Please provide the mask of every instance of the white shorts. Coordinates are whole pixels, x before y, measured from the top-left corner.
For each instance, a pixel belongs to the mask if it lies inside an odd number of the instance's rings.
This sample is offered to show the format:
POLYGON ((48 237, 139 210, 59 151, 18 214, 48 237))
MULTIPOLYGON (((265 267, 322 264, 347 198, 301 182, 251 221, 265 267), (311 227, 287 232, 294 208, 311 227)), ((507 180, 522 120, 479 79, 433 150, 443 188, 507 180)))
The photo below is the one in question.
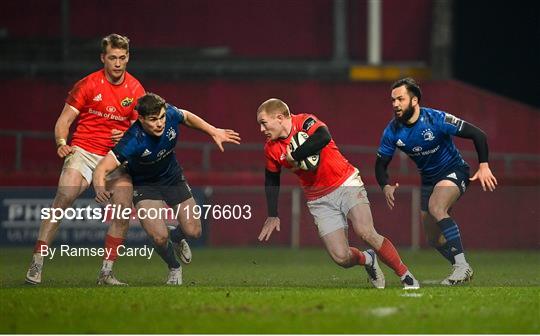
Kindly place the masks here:
MULTIPOLYGON (((86 181, 90 184, 92 183, 92 177, 93 173, 99 162, 104 156, 94 154, 83 149, 77 146, 72 146, 74 152, 65 158, 63 166, 62 171, 67 168, 71 168, 79 171, 86 181)), ((107 176, 107 181, 112 180, 126 174, 126 170, 122 165, 112 172, 107 176)))
POLYGON ((312 201, 308 201, 307 205, 317 227, 320 237, 340 229, 348 229, 347 217, 349 210, 358 204, 369 204, 366 190, 357 169, 342 185, 330 193, 322 197, 312 201))

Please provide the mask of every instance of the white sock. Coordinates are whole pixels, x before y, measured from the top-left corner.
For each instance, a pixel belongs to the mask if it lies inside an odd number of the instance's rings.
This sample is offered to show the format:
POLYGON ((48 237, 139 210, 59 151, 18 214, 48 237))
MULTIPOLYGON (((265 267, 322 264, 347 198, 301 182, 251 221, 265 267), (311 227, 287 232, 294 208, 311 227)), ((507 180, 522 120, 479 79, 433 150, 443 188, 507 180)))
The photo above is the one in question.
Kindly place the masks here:
POLYGON ((373 259, 371 255, 365 251, 362 251, 362 252, 365 257, 365 265, 371 265, 371 264, 373 261, 373 259))
POLYGON ((104 259, 103 261, 102 268, 101 270, 106 273, 110 273, 112 270, 114 262, 113 260, 106 260, 104 259))
POLYGON ((468 264, 465 258, 465 257, 464 253, 461 253, 454 256, 455 262, 455 264, 468 264))

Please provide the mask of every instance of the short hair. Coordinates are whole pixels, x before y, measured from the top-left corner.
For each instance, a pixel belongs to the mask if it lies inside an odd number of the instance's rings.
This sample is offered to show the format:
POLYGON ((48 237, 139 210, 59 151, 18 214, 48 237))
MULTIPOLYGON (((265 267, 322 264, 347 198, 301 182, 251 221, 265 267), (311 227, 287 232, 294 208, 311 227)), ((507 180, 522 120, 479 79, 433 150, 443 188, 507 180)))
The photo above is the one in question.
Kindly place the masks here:
POLYGON ((397 81, 392 84, 392 90, 399 87, 404 86, 405 86, 408 92, 411 97, 417 97, 419 102, 421 99, 422 93, 420 88, 419 86, 414 79, 410 77, 406 77, 397 81))
POLYGON ((166 102, 163 98, 156 94, 152 93, 147 93, 138 99, 135 109, 139 114, 139 115, 143 117, 147 117, 152 115, 156 115, 160 113, 161 109, 166 107, 166 102))
POLYGON ((113 33, 109 35, 104 37, 101 42, 102 49, 102 53, 105 54, 108 46, 112 48, 125 50, 129 53, 129 43, 130 41, 128 37, 113 33))
POLYGON ((257 115, 259 115, 263 111, 270 115, 274 115, 278 113, 279 113, 286 117, 290 117, 290 112, 289 108, 287 104, 281 100, 277 98, 270 98, 261 104, 257 110, 257 115))

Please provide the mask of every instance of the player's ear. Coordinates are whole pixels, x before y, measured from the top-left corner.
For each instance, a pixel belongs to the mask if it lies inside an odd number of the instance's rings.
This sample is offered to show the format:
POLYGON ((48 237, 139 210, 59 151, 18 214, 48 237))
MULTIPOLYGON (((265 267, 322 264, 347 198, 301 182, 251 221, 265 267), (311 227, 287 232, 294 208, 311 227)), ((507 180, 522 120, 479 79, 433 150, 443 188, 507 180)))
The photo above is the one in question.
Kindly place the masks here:
POLYGON ((412 103, 417 104, 418 104, 418 97, 414 96, 412 99, 412 103))
POLYGON ((102 52, 100 55, 101 62, 104 63, 105 63, 105 56, 102 52))

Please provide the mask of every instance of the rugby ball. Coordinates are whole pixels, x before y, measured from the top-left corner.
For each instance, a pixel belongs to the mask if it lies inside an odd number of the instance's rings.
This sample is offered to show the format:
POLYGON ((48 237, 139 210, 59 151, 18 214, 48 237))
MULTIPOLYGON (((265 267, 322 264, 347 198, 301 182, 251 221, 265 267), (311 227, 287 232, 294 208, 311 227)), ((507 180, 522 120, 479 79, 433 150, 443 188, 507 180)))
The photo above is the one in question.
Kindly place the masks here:
MULTIPOLYGON (((303 170, 310 170, 308 171, 314 170, 318 167, 320 159, 319 153, 314 155, 310 156, 303 160, 299 162, 298 167, 303 170)), ((305 142, 309 137, 307 133, 300 131, 292 136, 289 144, 291 152, 295 150, 305 142)))

